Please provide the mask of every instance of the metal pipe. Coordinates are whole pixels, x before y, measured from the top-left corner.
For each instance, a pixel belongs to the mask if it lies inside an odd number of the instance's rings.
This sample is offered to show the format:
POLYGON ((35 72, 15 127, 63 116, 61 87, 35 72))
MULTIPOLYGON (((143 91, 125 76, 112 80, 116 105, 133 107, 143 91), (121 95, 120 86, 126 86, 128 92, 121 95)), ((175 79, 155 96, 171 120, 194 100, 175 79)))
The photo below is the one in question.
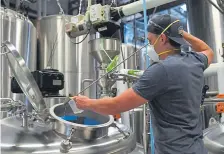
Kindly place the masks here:
MULTIPOLYGON (((123 124, 128 127, 131 128, 130 113, 128 110, 127 112, 125 112, 121 113, 121 120, 122 124, 123 124)), ((124 91, 128 89, 128 87, 127 83, 125 83, 122 81, 117 81, 116 85, 117 87, 117 96, 124 92, 124 91)))
POLYGON ((224 70, 224 62, 219 62, 221 63, 216 63, 210 64, 210 65, 204 72, 204 76, 207 77, 215 75, 217 75, 218 70, 220 69, 224 70))
POLYGON ((18 10, 20 6, 20 0, 16 0, 16 10, 18 10))
MULTIPOLYGON (((126 16, 132 15, 137 13, 143 11, 143 6, 142 8, 143 2, 143 0, 142 0, 126 5, 122 6, 118 8, 120 11, 120 13, 121 17, 126 16)), ((146 9, 149 9, 160 6, 161 5, 162 5, 176 1, 177 0, 146 0, 146 9)))
POLYGON ((146 110, 147 112, 146 108, 146 104, 144 104, 143 107, 143 132, 142 137, 143 135, 143 141, 144 153, 147 154, 147 146, 148 148, 147 142, 147 138, 146 125, 147 121, 146 120, 146 110))
POLYGON ((47 0, 43 0, 43 17, 47 16, 47 0))
POLYGON ((205 99, 204 102, 224 102, 224 98, 220 99, 221 98, 216 98, 214 99, 205 99))
POLYGON ((10 0, 3 0, 3 2, 4 2, 6 7, 9 8, 10 8, 10 0))
POLYGON ((24 112, 23 111, 22 120, 22 127, 27 128, 28 128, 28 116, 26 108, 24 112))
MULTIPOLYGON (((91 83, 95 80, 91 79, 84 79, 83 81, 82 79, 81 85, 81 89, 85 88, 84 87, 85 82, 90 82, 88 83, 92 82, 91 83)), ((84 91, 80 94, 84 95, 84 91)))
POLYGON ((209 96, 207 97, 211 96, 215 96, 219 94, 219 92, 217 91, 209 91, 211 92, 206 92, 206 96, 209 96))
POLYGON ((42 0, 38 0, 37 3, 37 8, 38 8, 37 12, 38 16, 38 20, 42 19, 41 18, 42 6, 42 0))
MULTIPOLYGON (((84 87, 85 82, 89 82, 90 83, 94 82, 94 79, 84 79, 83 81, 82 79, 81 85, 81 89, 85 88, 84 87)), ((96 83, 96 84, 102 88, 102 86, 100 84, 96 83)), ((80 94, 84 95, 84 91, 80 94)))

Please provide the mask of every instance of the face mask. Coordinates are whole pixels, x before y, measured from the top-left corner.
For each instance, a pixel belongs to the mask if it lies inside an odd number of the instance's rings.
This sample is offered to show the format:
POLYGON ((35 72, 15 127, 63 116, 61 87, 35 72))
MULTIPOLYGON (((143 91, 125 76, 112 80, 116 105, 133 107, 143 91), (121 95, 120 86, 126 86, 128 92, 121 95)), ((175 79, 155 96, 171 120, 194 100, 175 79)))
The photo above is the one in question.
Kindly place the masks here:
POLYGON ((148 49, 147 47, 148 53, 149 58, 150 56, 150 64, 155 63, 153 62, 158 62, 159 60, 159 56, 156 52, 153 45, 149 45, 148 49))
POLYGON ((152 61, 149 63, 158 62, 159 60, 159 56, 163 55, 164 54, 168 53, 175 50, 179 50, 180 49, 176 49, 164 51, 158 54, 156 52, 154 47, 163 33, 175 23, 180 21, 178 20, 177 20, 175 21, 166 27, 156 40, 153 45, 149 45, 148 52, 148 56, 150 57, 150 61, 152 61))

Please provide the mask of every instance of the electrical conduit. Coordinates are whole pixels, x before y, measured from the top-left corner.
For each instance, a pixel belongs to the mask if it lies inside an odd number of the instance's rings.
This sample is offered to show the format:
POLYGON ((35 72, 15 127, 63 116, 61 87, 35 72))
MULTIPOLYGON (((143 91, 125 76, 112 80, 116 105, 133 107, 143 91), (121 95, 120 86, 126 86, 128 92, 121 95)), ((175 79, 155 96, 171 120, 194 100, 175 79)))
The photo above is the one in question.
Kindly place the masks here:
MULTIPOLYGON (((145 44, 149 43, 148 42, 147 37, 148 34, 147 29, 147 21, 146 6, 146 0, 143 0, 143 8, 144 18, 144 22, 145 38, 145 44)), ((151 154, 154 154, 154 139, 152 125, 151 113, 150 115, 150 123, 149 121, 150 127, 150 138, 151 150, 151 154)), ((144 57, 147 57, 145 58, 146 60, 146 67, 150 66, 149 65, 149 57, 147 53, 147 46, 144 54, 144 57)), ((145 143, 146 141, 146 129, 144 126, 143 130, 144 128, 145 137, 143 135, 143 139, 145 143)), ((147 150, 148 145, 143 145, 147 147, 145 147, 147 150)), ((146 106, 145 104, 144 107, 145 108, 146 108, 146 106)), ((148 111, 145 109, 146 113, 148 111)), ((144 116, 145 118, 145 115, 144 116)))

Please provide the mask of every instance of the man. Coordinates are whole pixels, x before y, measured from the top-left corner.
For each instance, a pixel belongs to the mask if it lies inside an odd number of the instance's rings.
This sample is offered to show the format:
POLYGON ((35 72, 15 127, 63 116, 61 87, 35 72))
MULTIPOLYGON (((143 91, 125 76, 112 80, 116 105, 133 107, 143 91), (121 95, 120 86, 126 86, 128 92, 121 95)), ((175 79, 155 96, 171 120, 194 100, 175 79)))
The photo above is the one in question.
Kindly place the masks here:
POLYGON ((103 114, 112 115, 130 110, 144 104, 145 102, 149 102, 152 112, 151 114, 155 141, 154 145, 156 154, 206 154, 202 138, 202 122, 200 119, 200 105, 202 97, 202 90, 204 82, 203 72, 209 65, 212 61, 213 57, 213 51, 206 43, 182 30, 180 22, 175 17, 168 15, 159 15, 152 18, 148 27, 148 39, 151 45, 159 56, 160 61, 147 68, 144 73, 134 86, 124 92, 119 96, 112 98, 93 99, 83 96, 77 96, 73 98, 77 103, 77 107, 81 109, 94 111, 103 114), (188 52, 181 52, 181 45, 186 44, 186 40, 194 51, 188 52))

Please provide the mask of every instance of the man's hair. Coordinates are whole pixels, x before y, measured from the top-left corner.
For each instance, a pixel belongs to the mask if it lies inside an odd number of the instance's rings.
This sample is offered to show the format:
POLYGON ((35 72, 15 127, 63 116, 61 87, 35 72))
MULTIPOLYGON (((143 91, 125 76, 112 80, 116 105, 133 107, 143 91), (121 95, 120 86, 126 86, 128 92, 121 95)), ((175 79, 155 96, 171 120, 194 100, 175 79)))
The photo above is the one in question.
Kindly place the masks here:
POLYGON ((170 45, 176 48, 180 48, 181 46, 182 45, 178 43, 169 38, 168 38, 170 45))
MULTIPOLYGON (((176 48, 180 48, 181 46, 182 45, 176 42, 171 39, 166 35, 171 46, 175 47, 176 48)), ((156 34, 157 37, 160 35, 156 34)))

